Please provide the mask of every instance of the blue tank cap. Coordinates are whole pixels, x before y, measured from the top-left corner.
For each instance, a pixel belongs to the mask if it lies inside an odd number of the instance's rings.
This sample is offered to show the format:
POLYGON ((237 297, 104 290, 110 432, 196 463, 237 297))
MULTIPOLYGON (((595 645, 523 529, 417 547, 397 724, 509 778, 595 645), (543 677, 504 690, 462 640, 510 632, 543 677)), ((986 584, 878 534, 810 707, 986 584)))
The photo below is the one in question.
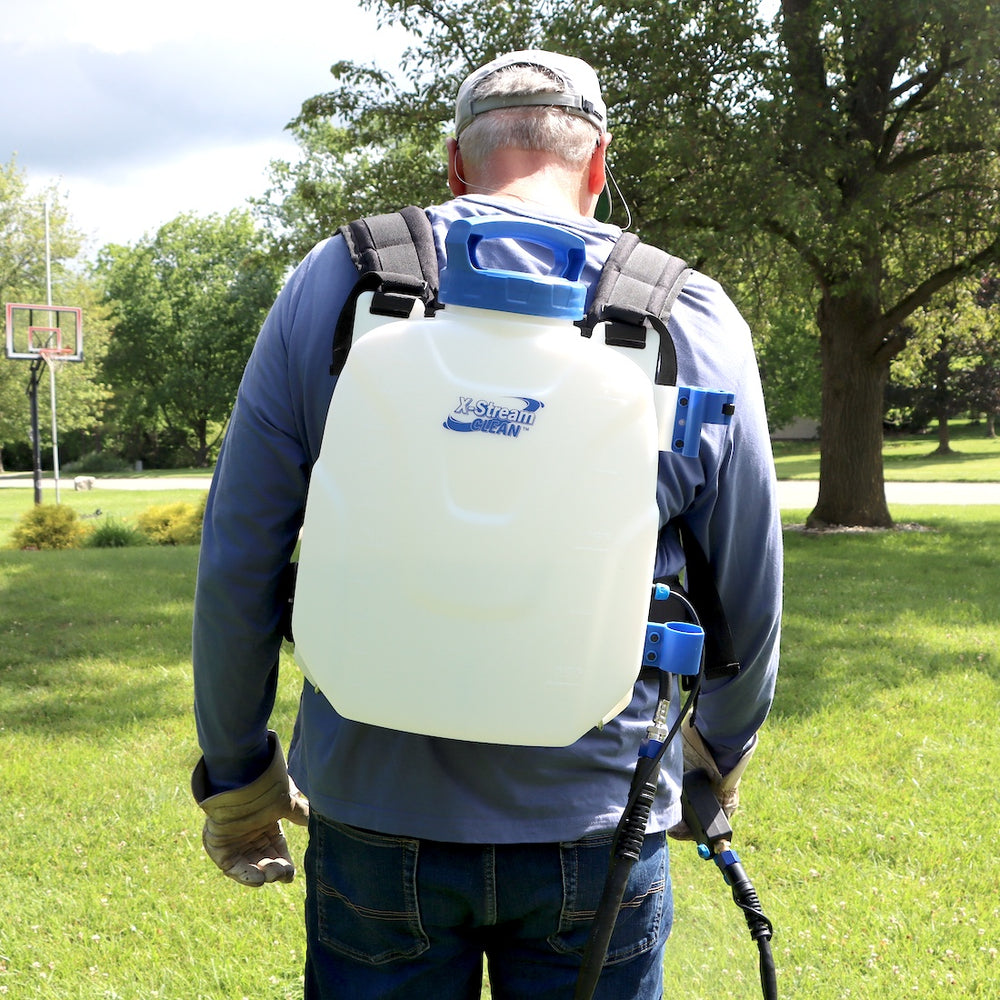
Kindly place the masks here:
POLYGON ((443 303, 551 318, 580 319, 585 315, 586 286, 579 280, 585 261, 585 243, 582 238, 560 227, 544 223, 501 216, 487 216, 471 219, 459 219, 450 226, 445 241, 447 263, 440 276, 439 298, 443 303), (546 247, 554 253, 552 271, 548 276, 480 267, 476 252, 481 242, 490 239, 513 239, 546 247))

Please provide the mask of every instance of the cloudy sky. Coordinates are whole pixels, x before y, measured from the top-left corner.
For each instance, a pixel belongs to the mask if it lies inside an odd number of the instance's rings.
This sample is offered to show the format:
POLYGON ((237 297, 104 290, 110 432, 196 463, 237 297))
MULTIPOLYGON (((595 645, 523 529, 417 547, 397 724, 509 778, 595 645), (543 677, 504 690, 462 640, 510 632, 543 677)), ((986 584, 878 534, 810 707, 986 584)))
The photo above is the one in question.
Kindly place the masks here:
POLYGON ((375 16, 351 0, 178 0, 149 6, 130 0, 0 0, 0 162, 7 163, 13 154, 33 189, 55 180, 77 226, 87 234, 91 251, 111 242, 131 243, 183 212, 226 212, 267 188, 267 166, 272 158, 293 159, 297 148, 282 128, 298 111, 303 100, 331 88, 330 64, 344 58, 393 66, 406 43, 400 32, 376 31, 375 16))

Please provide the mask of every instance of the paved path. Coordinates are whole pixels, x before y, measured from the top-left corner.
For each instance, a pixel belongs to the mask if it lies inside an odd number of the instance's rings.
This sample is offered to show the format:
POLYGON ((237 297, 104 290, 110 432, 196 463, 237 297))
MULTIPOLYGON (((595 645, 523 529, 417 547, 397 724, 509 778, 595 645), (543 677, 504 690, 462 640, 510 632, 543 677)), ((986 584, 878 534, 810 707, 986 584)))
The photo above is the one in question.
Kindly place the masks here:
MULTIPOLYGON (((1000 505, 1000 483, 942 483, 886 482, 886 497, 889 505, 1000 505)), ((104 489, 141 490, 207 489, 210 484, 209 477, 177 477, 128 478, 96 477, 95 492, 104 489)), ((784 509, 811 509, 815 506, 819 484, 813 480, 785 480, 778 483, 779 504, 784 509)), ((33 481, 30 474, 12 473, 0 475, 0 487, 33 489, 33 481)), ((55 483, 50 477, 42 482, 43 500, 51 501, 55 483)), ((60 493, 73 492, 73 477, 62 477, 60 481, 60 493)))
MULTIPOLYGON (((887 482, 885 486, 886 500, 891 505, 1000 505, 1000 483, 955 483, 887 482)), ((779 504, 784 509, 813 509, 818 495, 818 481, 785 480, 778 483, 779 504)))
MULTIPOLYGON (((210 477, 182 477, 133 477, 123 478, 96 476, 94 490, 106 489, 127 490, 145 490, 208 489, 211 482, 210 477)), ((0 488, 20 488, 33 490, 34 482, 30 473, 9 473, 0 475, 0 488)), ((60 493, 74 491, 74 476, 60 476, 60 493)), ((43 493, 54 490, 54 481, 51 476, 42 478, 42 487, 43 493)))

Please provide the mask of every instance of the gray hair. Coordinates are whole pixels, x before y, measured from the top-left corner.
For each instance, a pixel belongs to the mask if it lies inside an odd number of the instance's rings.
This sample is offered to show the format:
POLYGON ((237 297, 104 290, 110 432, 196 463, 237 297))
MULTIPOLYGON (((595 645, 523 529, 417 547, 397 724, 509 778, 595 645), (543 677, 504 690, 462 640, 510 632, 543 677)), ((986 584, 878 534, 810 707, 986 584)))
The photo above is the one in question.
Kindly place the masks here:
MULTIPOLYGON (((478 115, 461 133, 460 144, 465 162, 482 167, 500 149, 513 148, 554 154, 568 166, 574 168, 582 167, 594 152, 600 133, 593 124, 558 107, 542 107, 530 106, 497 109, 478 115)), ((542 68, 529 65, 516 65, 501 69, 482 80, 474 89, 474 98, 479 100, 500 95, 527 95, 552 91, 554 82, 561 87, 559 78, 542 68)))

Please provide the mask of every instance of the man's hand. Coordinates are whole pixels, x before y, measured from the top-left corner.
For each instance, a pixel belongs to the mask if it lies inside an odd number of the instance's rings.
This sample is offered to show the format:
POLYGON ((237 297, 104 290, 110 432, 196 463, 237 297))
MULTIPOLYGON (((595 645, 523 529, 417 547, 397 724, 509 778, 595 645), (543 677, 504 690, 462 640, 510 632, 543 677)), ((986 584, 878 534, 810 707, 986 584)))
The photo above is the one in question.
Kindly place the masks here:
MULTIPOLYGON (((757 740, 755 735, 753 742, 731 771, 723 777, 708 746, 693 724, 690 715, 684 721, 682 728, 684 763, 684 771, 704 770, 709 777, 713 792, 728 819, 739 806, 739 784, 746 767, 756 748, 757 740)), ((691 833, 683 821, 669 830, 669 835, 675 839, 682 840, 692 840, 691 833)))
POLYGON ((255 887, 274 881, 291 882, 296 872, 281 827, 281 818, 303 826, 308 823, 309 805, 289 777, 277 734, 269 731, 268 738, 272 748, 271 762, 263 774, 252 783, 244 787, 210 795, 206 766, 203 757, 197 764, 191 778, 192 793, 207 816, 203 831, 203 843, 207 854, 226 875, 244 885, 255 887))

